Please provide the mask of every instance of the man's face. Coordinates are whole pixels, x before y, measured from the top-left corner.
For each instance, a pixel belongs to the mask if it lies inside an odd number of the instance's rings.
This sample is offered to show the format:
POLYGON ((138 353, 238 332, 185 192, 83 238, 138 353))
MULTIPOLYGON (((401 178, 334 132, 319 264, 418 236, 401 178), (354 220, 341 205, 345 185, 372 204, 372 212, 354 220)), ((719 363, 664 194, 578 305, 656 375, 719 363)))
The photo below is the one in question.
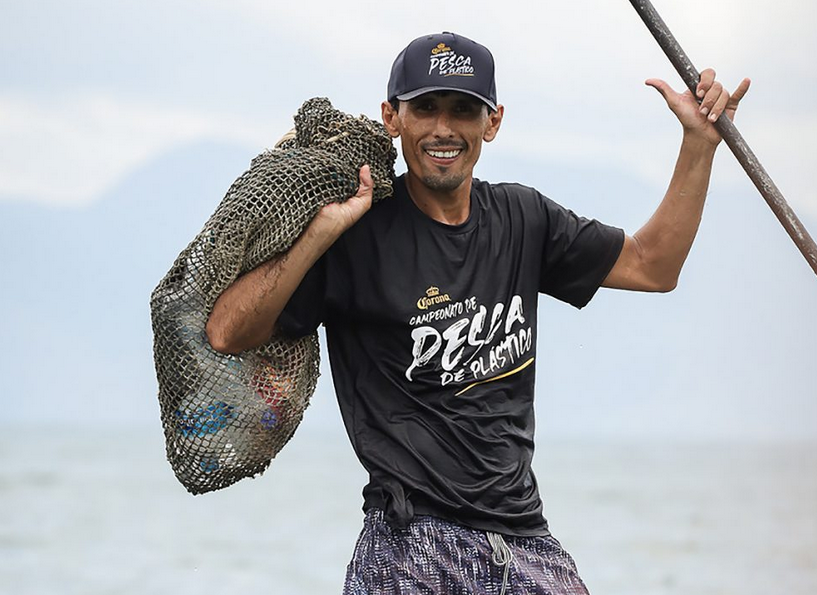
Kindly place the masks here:
POLYGON ((487 106, 477 98, 464 93, 443 91, 427 93, 409 101, 401 102, 397 111, 388 103, 383 103, 383 122, 392 136, 400 136, 403 154, 410 174, 430 190, 451 193, 471 178, 474 166, 479 158, 483 141, 490 142, 495 137, 500 125, 503 111, 502 106, 498 106, 498 111, 489 113, 487 106))

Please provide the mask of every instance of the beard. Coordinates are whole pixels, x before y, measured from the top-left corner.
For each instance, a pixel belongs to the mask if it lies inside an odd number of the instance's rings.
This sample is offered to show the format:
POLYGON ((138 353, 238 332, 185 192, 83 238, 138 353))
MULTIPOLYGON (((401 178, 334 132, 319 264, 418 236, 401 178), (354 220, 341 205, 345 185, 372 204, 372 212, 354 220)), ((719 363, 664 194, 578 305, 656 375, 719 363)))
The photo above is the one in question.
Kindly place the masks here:
POLYGON ((459 188, 464 181, 468 178, 468 173, 464 172, 451 172, 443 171, 439 173, 429 173, 421 177, 422 182, 428 188, 435 191, 446 192, 451 192, 459 188))

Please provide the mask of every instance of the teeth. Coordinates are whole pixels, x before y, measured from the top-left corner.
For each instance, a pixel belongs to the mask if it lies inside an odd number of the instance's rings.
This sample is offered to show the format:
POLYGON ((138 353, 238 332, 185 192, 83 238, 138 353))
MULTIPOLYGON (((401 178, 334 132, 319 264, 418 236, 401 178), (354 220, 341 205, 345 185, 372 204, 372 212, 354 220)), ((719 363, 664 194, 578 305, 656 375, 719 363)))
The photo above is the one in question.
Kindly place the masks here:
POLYGON ((437 158, 453 158, 457 156, 461 153, 461 150, 438 151, 432 150, 425 151, 431 156, 437 158))

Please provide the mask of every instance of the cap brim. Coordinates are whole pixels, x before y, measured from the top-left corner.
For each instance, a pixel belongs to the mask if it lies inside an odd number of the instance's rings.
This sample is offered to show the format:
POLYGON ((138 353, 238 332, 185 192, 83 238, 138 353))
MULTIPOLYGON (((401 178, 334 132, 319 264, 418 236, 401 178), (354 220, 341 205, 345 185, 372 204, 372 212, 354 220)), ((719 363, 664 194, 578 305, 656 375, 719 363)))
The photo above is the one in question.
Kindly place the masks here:
POLYGON ((457 87, 441 86, 433 86, 431 87, 425 87, 403 94, 397 96, 396 99, 403 101, 407 101, 427 93, 439 91, 445 91, 465 93, 479 99, 495 111, 497 110, 496 104, 480 94, 470 90, 457 87))

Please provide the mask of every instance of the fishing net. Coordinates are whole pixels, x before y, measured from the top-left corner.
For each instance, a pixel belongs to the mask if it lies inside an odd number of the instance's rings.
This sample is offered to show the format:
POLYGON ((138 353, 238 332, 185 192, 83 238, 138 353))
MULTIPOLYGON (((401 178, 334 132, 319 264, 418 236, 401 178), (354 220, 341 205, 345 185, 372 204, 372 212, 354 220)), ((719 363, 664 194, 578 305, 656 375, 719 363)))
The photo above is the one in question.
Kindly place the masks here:
POLYGON ((198 494, 226 487, 241 479, 262 473, 291 437, 302 418, 316 384, 319 371, 319 348, 316 334, 295 341, 276 336, 263 346, 232 356, 213 351, 205 334, 205 324, 217 298, 239 275, 286 251, 323 205, 348 199, 358 191, 360 166, 371 165, 375 201, 391 195, 395 149, 383 126, 363 116, 356 118, 334 109, 326 98, 315 98, 304 103, 295 117, 295 131, 253 160, 249 169, 237 179, 197 237, 183 250, 150 297, 154 340, 154 358, 159 388, 159 403, 168 459, 176 476, 189 492, 198 494))

